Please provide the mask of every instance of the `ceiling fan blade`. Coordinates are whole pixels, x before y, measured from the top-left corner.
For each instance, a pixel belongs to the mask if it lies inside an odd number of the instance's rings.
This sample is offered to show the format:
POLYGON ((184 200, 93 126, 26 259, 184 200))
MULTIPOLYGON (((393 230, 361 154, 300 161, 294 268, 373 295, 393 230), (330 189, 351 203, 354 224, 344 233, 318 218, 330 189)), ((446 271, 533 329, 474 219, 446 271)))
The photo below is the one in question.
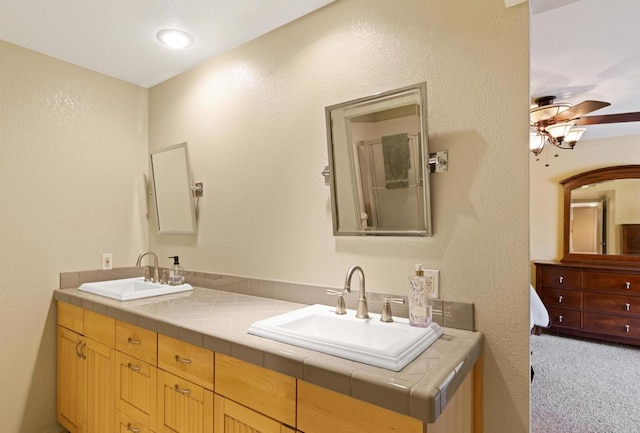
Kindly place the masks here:
POLYGON ((587 100, 575 105, 570 108, 566 110, 561 112, 552 119, 556 122, 562 122, 575 119, 586 114, 611 105, 610 103, 601 101, 597 101, 587 100))
POLYGON ((603 124, 616 123, 633 122, 640 121, 640 112, 630 112, 628 113, 623 113, 603 115, 588 116, 577 118, 573 120, 576 125, 586 125, 603 124))

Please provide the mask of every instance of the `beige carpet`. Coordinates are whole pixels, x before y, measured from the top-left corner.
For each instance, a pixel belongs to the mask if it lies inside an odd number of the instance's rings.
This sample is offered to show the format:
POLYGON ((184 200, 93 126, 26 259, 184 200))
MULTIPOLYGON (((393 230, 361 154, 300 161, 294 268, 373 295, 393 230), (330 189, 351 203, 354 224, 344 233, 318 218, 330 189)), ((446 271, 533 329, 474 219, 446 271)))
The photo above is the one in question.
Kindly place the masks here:
POLYGON ((543 334, 531 336, 531 361, 535 374, 531 386, 531 433, 640 433, 640 347, 596 342, 597 341, 543 334))

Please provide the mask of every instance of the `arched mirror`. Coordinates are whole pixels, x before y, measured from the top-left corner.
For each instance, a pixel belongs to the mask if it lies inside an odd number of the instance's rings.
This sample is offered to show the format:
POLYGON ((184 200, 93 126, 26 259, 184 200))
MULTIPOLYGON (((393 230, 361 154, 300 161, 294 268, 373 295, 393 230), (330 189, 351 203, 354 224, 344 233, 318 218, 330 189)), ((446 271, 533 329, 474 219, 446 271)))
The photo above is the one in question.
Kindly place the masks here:
POLYGON ((622 264, 640 264, 640 165, 625 165, 596 169, 573 176, 560 182, 564 188, 564 261, 595 261, 614 262, 622 264))

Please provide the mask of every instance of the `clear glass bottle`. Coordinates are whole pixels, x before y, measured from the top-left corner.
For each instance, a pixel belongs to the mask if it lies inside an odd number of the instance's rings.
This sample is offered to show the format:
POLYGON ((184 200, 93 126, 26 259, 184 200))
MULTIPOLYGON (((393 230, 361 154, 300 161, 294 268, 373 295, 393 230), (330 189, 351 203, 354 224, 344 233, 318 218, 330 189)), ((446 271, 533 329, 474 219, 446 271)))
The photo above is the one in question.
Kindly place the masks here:
POLYGON ((169 285, 180 285, 184 283, 184 269, 180 265, 179 260, 179 256, 170 256, 174 261, 173 265, 169 273, 169 285))
POLYGON ((427 280, 424 276, 422 265, 419 264, 415 266, 415 276, 409 277, 409 323, 411 326, 422 327, 429 327, 432 322, 432 308, 429 297, 429 289, 427 284, 427 280))

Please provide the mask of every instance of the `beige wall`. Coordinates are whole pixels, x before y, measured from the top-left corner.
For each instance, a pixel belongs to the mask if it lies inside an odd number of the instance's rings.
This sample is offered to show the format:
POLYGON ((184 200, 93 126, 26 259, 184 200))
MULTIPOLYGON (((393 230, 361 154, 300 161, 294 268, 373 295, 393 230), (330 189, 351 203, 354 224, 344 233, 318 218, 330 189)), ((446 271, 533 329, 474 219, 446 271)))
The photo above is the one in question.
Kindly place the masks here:
POLYGON ((528 11, 526 3, 506 10, 503 0, 478 1, 474 0, 436 1, 342 0, 153 88, 149 92, 149 145, 151 150, 188 141, 195 178, 205 183, 199 211, 200 228, 197 236, 158 236, 151 225, 150 246, 168 266, 167 256, 178 254, 187 269, 301 283, 341 286, 347 268, 358 263, 365 270, 368 290, 406 294, 407 280, 416 262, 441 271, 442 293, 446 299, 476 303, 478 329, 485 333, 485 432, 528 432, 529 409, 528 288, 529 281, 528 230, 528 11), (327 162, 324 106, 414 83, 426 80, 428 87, 429 143, 431 150, 449 150, 450 172, 432 176, 434 238, 332 237, 329 190, 320 173, 327 162))
POLYGON ((58 287, 59 272, 100 268, 102 252, 112 252, 114 266, 131 266, 140 251, 148 245, 148 228, 145 216, 144 175, 147 170, 147 90, 0 41, 0 288, 1 296, 0 319, 0 386, 1 430, 10 433, 37 433, 59 431, 55 418, 55 308, 52 304, 52 290, 58 287))
POLYGON ((559 156, 555 158, 552 151, 549 161, 549 167, 545 167, 546 156, 542 155, 541 161, 536 161, 532 156, 530 170, 530 245, 531 251, 530 255, 532 260, 554 260, 562 258, 562 243, 563 217, 562 213, 563 197, 563 190, 559 181, 584 171, 608 166, 632 164, 640 164, 640 149, 638 145, 639 136, 633 135, 609 139, 584 140, 579 142, 574 150, 560 150, 556 152, 559 156))

